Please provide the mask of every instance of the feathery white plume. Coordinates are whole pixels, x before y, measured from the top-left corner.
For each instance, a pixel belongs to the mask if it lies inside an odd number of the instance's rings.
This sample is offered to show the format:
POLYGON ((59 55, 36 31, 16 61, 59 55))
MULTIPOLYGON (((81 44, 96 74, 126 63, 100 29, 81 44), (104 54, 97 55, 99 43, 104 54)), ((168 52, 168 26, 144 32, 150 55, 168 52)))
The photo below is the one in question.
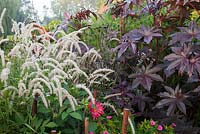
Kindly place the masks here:
POLYGON ((88 94, 93 104, 95 103, 95 99, 92 94, 90 90, 91 89, 88 89, 85 85, 81 84, 77 84, 76 87, 77 88, 84 89, 88 94))
POLYGON ((0 30, 3 34, 4 33, 3 22, 3 18, 5 14, 6 10, 6 8, 4 8, 1 14, 0 19, 0 30))
POLYGON ((115 94, 111 94, 104 97, 104 99, 113 98, 111 97, 120 96, 123 94, 121 93, 117 93, 115 94))
POLYGON ((118 114, 118 113, 114 106, 107 102, 106 102, 101 105, 108 107, 109 107, 114 111, 117 116, 118 114))
POLYGON ((6 66, 2 71, 0 76, 1 80, 2 81, 3 81, 5 86, 7 86, 7 82, 8 76, 10 73, 11 62, 8 62, 6 65, 6 66))
POLYGON ((39 95, 41 98, 43 102, 44 106, 48 108, 48 104, 44 94, 43 93, 40 89, 34 89, 33 92, 33 96, 37 95, 35 94, 39 94, 39 95))

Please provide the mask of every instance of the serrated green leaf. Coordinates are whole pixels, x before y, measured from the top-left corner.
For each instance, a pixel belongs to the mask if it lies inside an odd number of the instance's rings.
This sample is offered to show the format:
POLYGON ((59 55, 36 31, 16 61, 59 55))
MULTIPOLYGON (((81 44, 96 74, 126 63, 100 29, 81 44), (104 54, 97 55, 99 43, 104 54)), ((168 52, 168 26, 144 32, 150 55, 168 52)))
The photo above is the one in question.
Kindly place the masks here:
POLYGON ((52 128, 57 127, 57 124, 53 122, 49 122, 45 127, 52 128))
POLYGON ((70 116, 71 116, 76 119, 81 120, 82 120, 82 118, 81 114, 80 114, 76 112, 72 112, 71 114, 70 112, 70 116))
POLYGON ((36 130, 40 127, 43 121, 43 119, 39 119, 37 118, 33 121, 33 125, 34 125, 36 130))
POLYGON ((68 114, 67 112, 63 112, 61 118, 62 120, 67 119, 65 118, 69 115, 68 114))
POLYGON ((25 123, 24 124, 25 126, 34 132, 36 133, 38 132, 34 130, 29 124, 25 123))
POLYGON ((63 133, 68 134, 74 134, 74 133, 73 129, 65 129, 64 128, 63 133))
POLYGON ((89 122, 89 131, 91 132, 95 132, 97 128, 97 123, 95 122, 89 122))
POLYGON ((43 120, 42 127, 46 126, 46 124, 48 124, 50 120, 51 119, 48 119, 44 121, 43 120))
POLYGON ((66 112, 69 113, 71 113, 73 110, 70 108, 68 108, 66 112))

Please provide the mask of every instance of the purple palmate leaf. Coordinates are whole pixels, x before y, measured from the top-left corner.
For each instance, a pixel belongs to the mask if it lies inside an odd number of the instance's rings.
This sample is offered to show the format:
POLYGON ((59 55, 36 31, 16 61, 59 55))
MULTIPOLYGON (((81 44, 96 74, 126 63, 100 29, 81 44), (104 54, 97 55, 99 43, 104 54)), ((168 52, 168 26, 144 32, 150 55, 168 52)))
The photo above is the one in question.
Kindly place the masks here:
POLYGON ((129 74, 129 78, 135 78, 132 83, 132 88, 136 88, 140 85, 144 87, 146 90, 150 91, 152 84, 153 81, 160 81, 162 82, 163 80, 160 75, 159 75, 155 73, 161 70, 161 68, 157 67, 153 67, 152 69, 152 64, 150 64, 145 68, 143 65, 141 69, 137 69, 139 70, 135 73, 130 75, 129 74))
POLYGON ((137 104, 138 105, 138 109, 142 112, 144 111, 146 104, 147 103, 149 103, 153 101, 153 99, 149 97, 145 96, 148 94, 142 94, 142 92, 137 92, 135 96, 134 94, 133 100, 132 98, 133 102, 132 100, 133 104, 137 104))
POLYGON ((153 28, 147 27, 142 26, 140 29, 136 29, 129 32, 122 36, 122 38, 120 40, 120 44, 115 48, 112 50, 117 51, 118 49, 118 58, 120 58, 124 52, 125 53, 128 49, 129 47, 134 55, 137 51, 137 47, 136 43, 140 42, 138 41, 143 41, 148 44, 152 41, 153 37, 159 37, 163 36, 159 33, 159 29, 155 29, 153 26, 153 28))
POLYGON ((152 0, 154 1, 150 0, 147 0, 147 5, 143 7, 141 11, 140 10, 140 14, 145 14, 149 13, 154 14, 158 11, 160 11, 158 10, 162 7, 163 3, 163 0, 152 0))
POLYGON ((173 115, 177 107, 182 113, 186 114, 186 108, 185 103, 184 103, 189 96, 185 94, 184 95, 179 87, 179 85, 177 85, 175 89, 175 90, 170 87, 166 86, 165 87, 165 88, 167 92, 160 93, 159 96, 163 99, 157 103, 155 107, 157 108, 161 108, 165 106, 168 106, 167 115, 173 115))
POLYGON ((174 53, 171 54, 164 57, 164 60, 166 60, 170 63, 166 69, 167 71, 174 72, 174 70, 178 70, 180 74, 183 74, 185 72, 190 76, 188 77, 193 77, 191 76, 197 73, 200 73, 200 55, 197 53, 193 52, 193 51, 190 46, 182 45, 184 46, 178 47, 173 47, 171 48, 174 53))
POLYGON ((187 42, 191 42, 193 38, 194 39, 200 40, 200 27, 195 23, 197 22, 194 21, 190 22, 190 23, 188 27, 179 27, 180 31, 180 32, 175 33, 171 35, 172 39, 169 45, 172 45, 178 42, 180 42, 182 44, 187 42))
POLYGON ((137 49, 136 44, 137 40, 139 40, 142 38, 138 35, 134 33, 136 33, 136 30, 133 30, 127 33, 122 37, 120 41, 120 46, 119 44, 116 48, 112 49, 115 51, 119 50, 118 53, 118 57, 119 59, 126 50, 127 52, 128 47, 129 48, 131 49, 133 54, 135 54, 137 49))
POLYGON ((155 29, 155 27, 149 28, 151 27, 147 27, 141 26, 142 27, 138 30, 138 34, 142 37, 140 38, 143 38, 144 42, 148 44, 152 41, 153 37, 160 37, 163 35, 157 32, 159 32, 159 29, 155 29))

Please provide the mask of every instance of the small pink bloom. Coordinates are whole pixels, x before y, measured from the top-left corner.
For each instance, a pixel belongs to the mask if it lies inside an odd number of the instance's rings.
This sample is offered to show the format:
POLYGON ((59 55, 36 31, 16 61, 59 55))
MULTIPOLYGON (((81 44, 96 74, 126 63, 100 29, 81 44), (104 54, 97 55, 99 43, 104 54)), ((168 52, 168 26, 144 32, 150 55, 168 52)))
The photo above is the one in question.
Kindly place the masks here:
POLYGON ((156 124, 155 121, 151 120, 150 123, 151 126, 154 126, 156 124))
POLYGON ((171 124, 174 129, 176 126, 176 125, 177 124, 173 123, 171 124))
POLYGON ((106 116, 107 119, 112 119, 112 116, 106 116))
POLYGON ((117 17, 114 15, 112 15, 112 19, 115 19, 117 17))
POLYGON ((89 134, 94 134, 94 132, 89 132, 89 134))
POLYGON ((109 134, 109 132, 108 131, 104 131, 103 134, 109 134))
POLYGON ((163 129, 162 125, 158 125, 157 129, 161 131, 163 130, 163 129))

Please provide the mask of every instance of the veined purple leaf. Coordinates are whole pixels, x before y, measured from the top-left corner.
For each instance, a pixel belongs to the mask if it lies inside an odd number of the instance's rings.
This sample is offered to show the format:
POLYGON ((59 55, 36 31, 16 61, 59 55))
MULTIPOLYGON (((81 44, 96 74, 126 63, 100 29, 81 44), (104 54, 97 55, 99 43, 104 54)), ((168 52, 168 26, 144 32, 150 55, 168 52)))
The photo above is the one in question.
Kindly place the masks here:
POLYGON ((172 87, 165 86, 164 88, 171 94, 175 95, 174 89, 170 88, 172 87))
POLYGON ((142 82, 143 87, 149 91, 149 93, 152 85, 152 79, 149 77, 144 77, 143 81, 144 79, 144 82, 142 82))
POLYGON ((186 107, 184 103, 182 102, 178 102, 177 105, 178 109, 186 115, 186 107))
POLYGON ((193 40, 191 39, 196 39, 200 40, 200 27, 195 23, 197 22, 194 21, 190 22, 190 23, 188 27, 179 27, 180 32, 175 33, 171 35, 172 39, 170 43, 170 45, 174 44, 178 42, 183 43, 190 42, 193 40))
POLYGON ((167 110, 167 115, 172 115, 174 112, 176 108, 176 104, 175 103, 171 103, 173 104, 170 104, 167 110))
POLYGON ((139 79, 135 79, 134 81, 133 79, 132 86, 133 90, 134 89, 138 87, 140 84, 141 80, 139 79))
POLYGON ((149 74, 149 76, 152 80, 159 81, 163 82, 163 80, 161 76, 156 74, 149 74))
POLYGON ((171 71, 178 70, 180 74, 183 74, 185 72, 190 76, 188 77, 192 77, 193 74, 194 76, 197 71, 199 75, 200 73, 200 54, 195 52, 193 51, 195 51, 191 46, 183 45, 184 46, 177 47, 173 47, 171 48, 174 53, 171 54, 164 57, 164 61, 165 60, 169 61, 166 63, 168 64, 166 70, 170 72, 171 71))
POLYGON ((172 102, 174 102, 174 99, 163 99, 157 103, 155 107, 160 108, 164 106, 166 106, 172 102))
POLYGON ((154 37, 159 37, 163 36, 159 33, 158 34, 159 29, 155 29, 153 26, 153 28, 147 27, 142 26, 140 29, 136 29, 128 32, 129 33, 124 34, 120 40, 120 44, 115 48, 112 50, 116 51, 119 50, 118 53, 118 58, 122 57, 123 52, 124 54, 129 47, 131 49, 133 54, 135 54, 137 51, 137 47, 136 43, 140 41, 141 41, 142 38, 144 42, 148 44, 151 42, 154 37))
POLYGON ((144 37, 144 43, 145 41, 148 45, 150 43, 153 38, 152 36, 146 36, 148 37, 144 37))
POLYGON ((200 92, 200 86, 199 86, 192 91, 194 92, 200 92))
POLYGON ((139 67, 137 71, 138 72, 129 75, 129 78, 134 78, 132 86, 132 88, 136 88, 140 85, 146 89, 146 90, 150 91, 152 84, 153 81, 161 81, 162 83, 163 79, 157 74, 155 73, 161 70, 161 68, 155 67, 152 68, 152 64, 150 64, 146 67, 142 66, 143 67, 139 69, 139 67))
POLYGON ((158 102, 155 107, 160 108, 165 107, 163 106, 168 106, 167 115, 171 115, 175 113, 173 112, 178 108, 182 113, 186 114, 186 107, 184 102, 187 102, 186 98, 188 98, 188 95, 182 93, 180 87, 179 89, 179 85, 177 85, 175 89, 175 90, 170 87, 166 86, 165 87, 166 91, 167 91, 169 92, 160 93, 159 96, 163 99, 158 102))
POLYGON ((161 37, 162 36, 159 32, 158 34, 159 29, 155 29, 154 27, 152 28, 143 26, 142 25, 140 29, 138 29, 138 34, 139 32, 141 36, 144 40, 144 42, 148 44, 152 41, 153 37, 161 37))
POLYGON ((131 43, 132 53, 136 54, 134 53, 136 53, 136 48, 137 50, 136 45, 135 43, 131 43))
POLYGON ((126 45, 122 45, 118 53, 118 58, 122 56, 121 55, 128 49, 128 46, 126 45))

